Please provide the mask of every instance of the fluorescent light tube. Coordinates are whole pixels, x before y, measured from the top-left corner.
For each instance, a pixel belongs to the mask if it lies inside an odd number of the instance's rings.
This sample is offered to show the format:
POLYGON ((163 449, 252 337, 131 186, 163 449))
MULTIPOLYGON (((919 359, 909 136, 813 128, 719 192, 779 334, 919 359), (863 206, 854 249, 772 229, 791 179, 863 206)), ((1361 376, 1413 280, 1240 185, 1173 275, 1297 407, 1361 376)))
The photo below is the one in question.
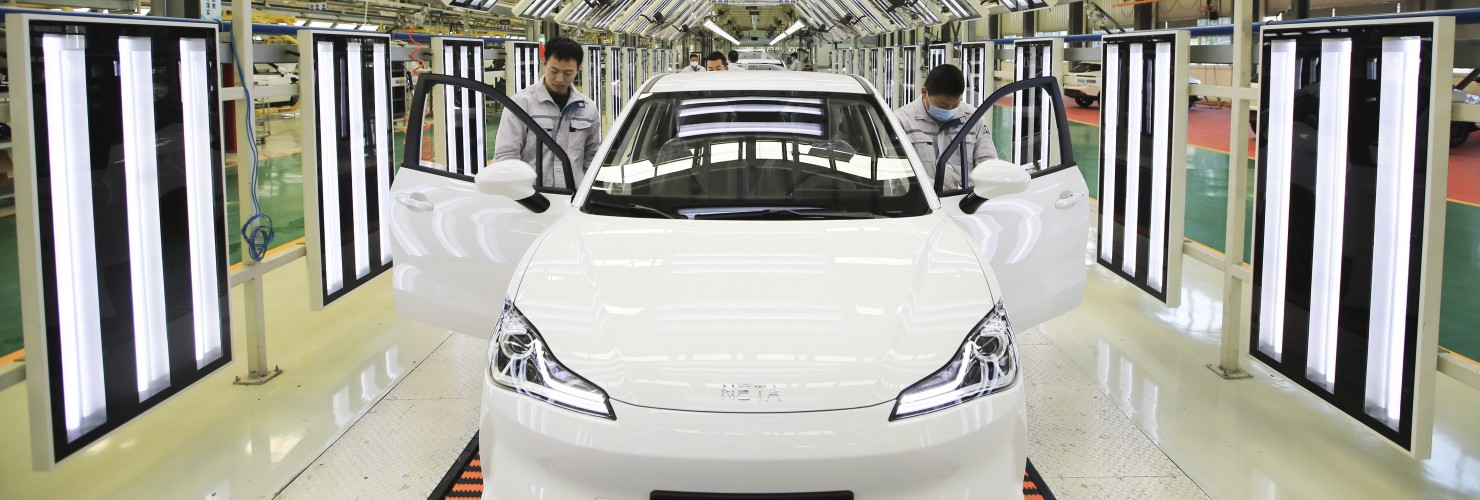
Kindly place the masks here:
POLYGON ((703 26, 712 32, 728 41, 733 45, 739 45, 739 41, 722 29, 711 20, 704 20, 703 26))
POLYGON ((1112 262, 1115 238, 1114 211, 1117 189, 1116 178, 1118 146, 1118 122, 1120 101, 1118 88, 1120 83, 1119 44, 1107 44, 1102 75, 1103 86, 1101 96, 1101 102, 1105 141, 1102 142, 1103 152, 1101 156, 1101 177, 1104 188, 1100 195, 1100 226, 1098 235, 1100 239, 1100 259, 1105 262, 1112 262))
MULTIPOLYGON (((484 110, 486 105, 487 97, 483 92, 470 92, 474 99, 472 104, 474 111, 473 139, 475 146, 472 150, 473 154, 473 160, 472 167, 475 174, 482 168, 488 155, 487 151, 486 136, 483 132, 486 126, 486 120, 484 110)), ((472 47, 472 74, 470 78, 481 81, 483 58, 483 52, 482 45, 472 47)), ((587 79, 593 79, 592 75, 588 73, 587 79)))
MULTIPOLYGON (((460 153, 461 149, 458 142, 460 137, 453 125, 459 115, 456 104, 459 86, 441 86, 443 110, 441 116, 442 126, 438 127, 437 133, 442 135, 446 150, 440 155, 446 159, 447 165, 442 166, 450 173, 465 173, 458 170, 460 153)), ((458 45, 443 44, 442 72, 449 75, 460 76, 457 53, 461 50, 458 45)))
POLYGON ((319 139, 316 145, 319 165, 319 194, 322 211, 320 216, 322 221, 321 236, 325 285, 325 292, 331 294, 343 288, 344 284, 339 192, 339 164, 332 138, 337 135, 336 108, 335 89, 335 72, 333 42, 319 40, 316 44, 315 57, 316 71, 315 80, 319 139))
POLYGON ((353 250, 356 278, 368 276, 371 268, 369 253, 368 204, 365 158, 367 151, 366 131, 364 127, 363 88, 363 75, 364 69, 362 44, 357 41, 347 42, 347 75, 349 142, 349 161, 351 188, 353 250))
POLYGON ((169 351, 167 334, 159 202, 159 174, 156 160, 157 144, 155 130, 152 46, 150 37, 125 37, 118 38, 120 89, 124 159, 124 171, 128 226, 129 260, 136 376, 139 402, 169 387, 170 382, 169 351))
MULTIPOLYGON (((1014 115, 1014 133, 1015 137, 1013 141, 1014 151, 1014 164, 1025 165, 1024 146, 1025 126, 1023 110, 1025 106, 1027 92, 1018 91, 1014 95, 1013 109, 1014 115)), ((1014 46, 1016 54, 1014 62, 1015 80, 1020 81, 1025 79, 1027 62, 1026 49, 1022 46, 1014 46)))
POLYGON ((1267 142, 1267 165, 1263 165, 1266 174, 1265 191, 1263 254, 1259 263, 1262 273, 1258 349, 1276 361, 1281 361, 1283 345, 1288 245, 1289 197, 1290 196, 1294 82, 1296 77, 1296 40, 1276 40, 1271 42, 1270 77, 1265 83, 1269 88, 1268 107, 1262 110, 1268 115, 1267 129, 1263 134, 1267 142))
POLYGON ((1144 102, 1145 56, 1142 43, 1131 43, 1129 56, 1127 117, 1126 184, 1124 191, 1126 195, 1122 242, 1122 259, 1121 270, 1128 276, 1137 277, 1139 211, 1142 187, 1140 178, 1141 164, 1144 102))
POLYGON ((183 114, 187 206, 190 231, 191 275, 196 367, 202 368, 222 356, 218 270, 219 249, 216 244, 214 171, 216 167, 210 148, 210 132, 216 129, 210 121, 210 102, 207 87, 207 45, 203 39, 181 39, 180 44, 181 57, 180 61, 181 95, 183 114))
POLYGON ((1150 288, 1164 292, 1164 267, 1167 251, 1167 210, 1169 202, 1167 195, 1170 171, 1169 154, 1172 86, 1185 84, 1173 81, 1172 51, 1171 42, 1156 43, 1156 58, 1155 62, 1156 92, 1154 103, 1152 169, 1151 192, 1151 225, 1149 233, 1150 241, 1148 249, 1147 283, 1150 288))
MULTIPOLYGON (((1036 113, 1040 121, 1040 150, 1038 159, 1043 168, 1047 168, 1052 162, 1051 145, 1053 141, 1051 128, 1053 112, 1053 105, 1048 91, 1041 88, 1037 91, 1040 97, 1037 107, 1036 113)), ((1036 60, 1038 76, 1052 76, 1054 72, 1050 69, 1058 62, 1052 60, 1052 47, 1044 44, 1040 49, 1040 54, 1036 60)))
POLYGON ((774 45, 803 28, 805 24, 799 20, 793 23, 790 27, 771 41, 768 45, 774 45))
POLYGON ((1352 43, 1351 39, 1326 39, 1322 41, 1317 161, 1312 280, 1306 377, 1330 392, 1334 392, 1340 299, 1347 161, 1349 98, 1352 43))
POLYGON ((46 97, 44 111, 47 121, 50 186, 53 199, 52 219, 56 265, 57 300, 63 409, 67 440, 73 441, 106 421, 106 402, 103 369, 94 225, 90 151, 87 92, 86 39, 84 35, 44 34, 42 38, 44 78, 46 97))
POLYGON ((1378 162, 1372 286, 1365 407, 1366 413, 1394 429, 1398 428, 1402 410, 1401 402, 1408 295, 1411 226, 1413 211, 1413 196, 1418 105, 1421 41, 1418 37, 1391 37, 1383 40, 1379 126, 1378 162))
POLYGON ((375 103, 375 117, 377 144, 376 159, 377 163, 376 174, 379 219, 380 259, 382 264, 392 263, 391 226, 392 217, 390 189, 392 170, 391 155, 391 122, 387 81, 389 77, 389 70, 386 58, 387 44, 383 42, 375 42, 372 62, 373 68, 373 88, 375 103))

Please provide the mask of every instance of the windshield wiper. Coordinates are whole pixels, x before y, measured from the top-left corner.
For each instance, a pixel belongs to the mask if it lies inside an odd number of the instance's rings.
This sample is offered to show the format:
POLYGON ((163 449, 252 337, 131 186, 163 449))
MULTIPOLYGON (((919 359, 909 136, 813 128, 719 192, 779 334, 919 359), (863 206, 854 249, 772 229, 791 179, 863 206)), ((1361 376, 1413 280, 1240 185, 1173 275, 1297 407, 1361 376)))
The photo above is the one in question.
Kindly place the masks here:
POLYGON ((609 203, 592 200, 587 200, 587 203, 593 206, 624 211, 631 213, 636 212, 653 214, 670 219, 677 219, 679 217, 659 209, 637 204, 619 204, 609 203))
POLYGON ((752 210, 728 212, 721 212, 693 215, 697 219, 729 219, 762 218, 773 217, 779 215, 785 215, 803 218, 865 219, 881 218, 882 216, 867 212, 860 212, 844 211, 828 208, 770 208, 752 210))

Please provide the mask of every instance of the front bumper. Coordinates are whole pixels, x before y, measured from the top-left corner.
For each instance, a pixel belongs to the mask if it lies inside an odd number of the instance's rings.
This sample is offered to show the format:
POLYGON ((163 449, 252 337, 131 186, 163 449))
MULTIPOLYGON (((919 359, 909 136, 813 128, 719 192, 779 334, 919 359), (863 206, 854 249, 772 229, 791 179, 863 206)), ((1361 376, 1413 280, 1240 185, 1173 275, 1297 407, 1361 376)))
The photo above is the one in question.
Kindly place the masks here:
POLYGON ((612 401, 617 421, 581 415, 495 387, 485 371, 480 441, 486 498, 507 500, 528 498, 646 500, 654 490, 720 493, 771 493, 852 491, 857 499, 1022 498, 1022 480, 1026 457, 1026 417, 1022 385, 942 411, 890 423, 893 401, 859 409, 800 413, 709 413, 650 409, 612 401))

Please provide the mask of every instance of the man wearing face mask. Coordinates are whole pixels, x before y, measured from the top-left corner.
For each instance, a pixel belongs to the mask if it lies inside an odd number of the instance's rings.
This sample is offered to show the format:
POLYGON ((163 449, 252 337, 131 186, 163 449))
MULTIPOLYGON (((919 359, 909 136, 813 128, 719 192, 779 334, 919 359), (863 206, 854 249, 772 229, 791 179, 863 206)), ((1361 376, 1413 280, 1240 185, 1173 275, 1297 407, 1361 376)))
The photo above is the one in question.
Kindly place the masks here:
MULTIPOLYGON (((568 38, 556 38, 546 43, 543 64, 543 76, 539 82, 511 96, 511 100, 531 116, 563 149, 571 162, 573 179, 579 182, 600 143, 599 110, 597 103, 575 89, 573 83, 582 66, 584 50, 578 43, 568 38)), ((541 187, 568 188, 564 175, 565 171, 554 153, 546 149, 524 122, 505 109, 501 117, 495 144, 494 160, 520 159, 538 170, 541 187)))
POLYGON ((682 70, 685 72, 701 72, 706 71, 701 62, 700 54, 696 53, 691 53, 689 57, 689 65, 682 70))
MULTIPOLYGON (((924 165, 933 187, 937 158, 957 135, 964 124, 976 110, 974 106, 961 101, 965 86, 964 76, 958 67, 947 63, 934 68, 928 73, 921 91, 921 98, 893 111, 924 165)), ((950 156, 943 181, 943 189, 947 191, 964 188, 961 161, 963 157, 968 161, 967 170, 983 161, 998 157, 989 129, 987 118, 983 118, 965 138, 960 150, 950 156)))

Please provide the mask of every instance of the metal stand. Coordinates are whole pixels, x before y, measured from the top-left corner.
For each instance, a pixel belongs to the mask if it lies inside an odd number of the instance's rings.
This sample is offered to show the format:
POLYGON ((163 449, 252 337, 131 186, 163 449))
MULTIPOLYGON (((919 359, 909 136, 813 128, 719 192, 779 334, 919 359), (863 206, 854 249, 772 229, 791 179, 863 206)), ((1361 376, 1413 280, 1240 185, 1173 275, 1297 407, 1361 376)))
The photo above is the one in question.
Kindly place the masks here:
POLYGON ((1226 238, 1224 259, 1222 336, 1220 342, 1220 361, 1208 367, 1225 379, 1242 379, 1252 377, 1241 368, 1248 328, 1243 319, 1245 290, 1252 275, 1240 272, 1243 266, 1247 178, 1245 173, 1248 163, 1248 121, 1250 96, 1257 98, 1250 86, 1250 60, 1252 17, 1251 2, 1234 2, 1232 85, 1235 94, 1232 99, 1233 107, 1231 115, 1226 238))
MULTIPOLYGON (((243 268, 239 273, 245 277, 243 285, 244 328, 242 332, 246 339, 248 372, 245 378, 239 376, 233 384, 239 385, 262 385, 282 373, 276 366, 269 371, 266 356, 265 310, 262 274, 267 271, 258 268, 259 263, 250 258, 249 243, 245 238, 241 242, 241 252, 243 268)), ((239 208, 243 222, 254 215, 251 201, 255 186, 250 182, 251 170, 255 158, 250 157, 253 146, 247 133, 238 133, 236 146, 239 208)), ((235 22, 232 27, 232 49, 237 53, 240 74, 246 75, 246 81, 237 82, 245 89, 252 87, 250 76, 253 65, 253 53, 251 49, 252 22, 235 22)), ((255 103, 244 98, 236 104, 235 120, 239 124, 255 124, 255 103)), ((251 2, 239 1, 233 3, 233 19, 252 19, 251 2)))

